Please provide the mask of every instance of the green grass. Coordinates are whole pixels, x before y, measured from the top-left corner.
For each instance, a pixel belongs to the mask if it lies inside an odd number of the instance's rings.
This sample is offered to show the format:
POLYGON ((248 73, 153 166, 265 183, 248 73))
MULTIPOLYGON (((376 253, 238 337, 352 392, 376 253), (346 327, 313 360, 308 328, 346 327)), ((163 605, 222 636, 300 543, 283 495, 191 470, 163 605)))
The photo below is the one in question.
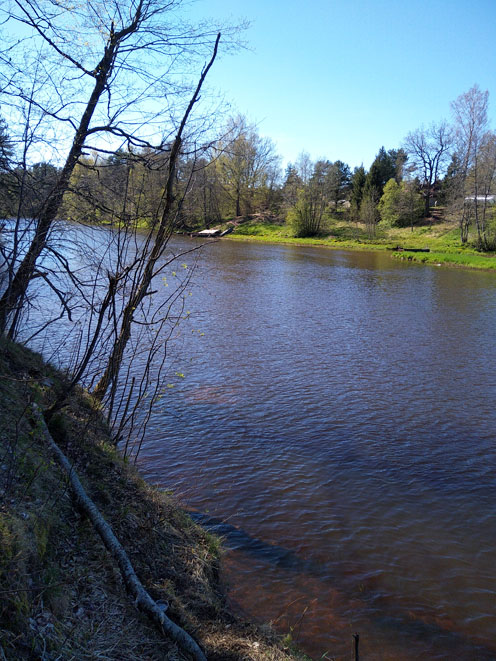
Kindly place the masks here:
MULTIPOLYGON (((281 222, 274 222, 273 218, 264 222, 258 216, 253 219, 236 226, 234 232, 226 237, 230 240, 247 241, 255 241, 303 246, 323 246, 332 249, 359 250, 390 250, 392 258, 420 263, 490 270, 496 270, 496 253, 479 253, 469 243, 476 237, 469 237, 468 244, 461 245, 458 226, 454 223, 440 222, 409 228, 384 228, 379 225, 373 238, 369 237, 363 224, 346 221, 342 217, 344 213, 338 213, 335 217, 328 219, 327 226, 320 236, 308 238, 293 238, 289 224, 281 222), (430 253, 419 253, 397 252, 393 250, 397 245, 406 248, 430 248, 430 253)), ((232 224, 227 221, 218 226, 225 229, 232 224)), ((146 221, 137 224, 138 229, 146 228, 146 221)))
POLYGON ((238 225, 235 230, 235 237, 239 236, 275 237, 283 238, 284 237, 289 237, 289 228, 284 224, 256 222, 257 223, 247 223, 238 225))
POLYGON ((400 252, 393 253, 393 257, 398 259, 418 262, 427 264, 456 266, 468 268, 491 270, 496 270, 496 261, 495 257, 487 257, 483 255, 466 253, 445 252, 415 253, 400 252))
POLYGON ((229 240, 246 240, 304 246, 309 245, 323 246, 333 249, 360 250, 389 250, 393 258, 428 264, 447 265, 469 268, 492 270, 496 269, 496 253, 479 253, 469 244, 461 245, 458 227, 452 223, 436 223, 410 228, 377 228, 374 238, 368 238, 365 226, 340 219, 331 219, 321 236, 309 238, 295 238, 291 236, 291 228, 286 224, 255 222, 248 222, 238 226, 232 234, 228 236, 229 240), (399 252, 393 251, 398 245, 404 248, 430 248, 430 253, 399 252))

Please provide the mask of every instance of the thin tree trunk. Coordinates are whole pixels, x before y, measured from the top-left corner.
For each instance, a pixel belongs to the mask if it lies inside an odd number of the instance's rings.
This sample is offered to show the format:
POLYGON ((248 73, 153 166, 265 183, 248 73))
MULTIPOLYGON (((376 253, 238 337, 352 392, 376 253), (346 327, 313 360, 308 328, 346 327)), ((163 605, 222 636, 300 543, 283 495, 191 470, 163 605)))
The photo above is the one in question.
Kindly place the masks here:
POLYGON ((165 204, 161 219, 152 249, 145 265, 141 279, 128 301, 124 309, 120 333, 115 342, 105 369, 92 394, 97 400, 102 401, 111 383, 116 381, 122 362, 125 349, 131 335, 131 330, 134 314, 146 296, 153 278, 156 263, 162 254, 173 230, 174 224, 172 213, 174 198, 173 188, 176 166, 182 142, 182 134, 192 109, 198 98, 202 86, 208 72, 215 60, 221 35, 218 33, 212 56, 208 64, 203 71, 196 89, 184 114, 177 134, 172 146, 169 160, 168 175, 165 190, 165 204))
POLYGON ((236 217, 242 216, 241 215, 240 194, 240 192, 239 187, 236 192, 236 217))
POLYGON ((428 191, 424 198, 424 217, 427 218, 430 216, 430 195, 429 191, 428 191))
POLYGON ((460 221, 460 233, 461 243, 463 244, 467 243, 468 239, 469 228, 471 220, 471 211, 466 202, 463 207, 462 214, 460 221))
POLYGON ((45 201, 38 218, 34 236, 27 252, 20 264, 17 271, 0 299, 0 333, 4 334, 8 323, 9 314, 21 306, 31 280, 34 275, 37 261, 46 246, 50 230, 59 210, 64 194, 68 187, 72 173, 81 154, 89 130, 89 126, 100 98, 105 90, 114 65, 120 41, 138 28, 141 15, 141 1, 132 22, 128 27, 116 33, 112 31, 103 56, 96 68, 95 83, 90 98, 84 111, 74 137, 71 148, 61 172, 53 189, 45 201))

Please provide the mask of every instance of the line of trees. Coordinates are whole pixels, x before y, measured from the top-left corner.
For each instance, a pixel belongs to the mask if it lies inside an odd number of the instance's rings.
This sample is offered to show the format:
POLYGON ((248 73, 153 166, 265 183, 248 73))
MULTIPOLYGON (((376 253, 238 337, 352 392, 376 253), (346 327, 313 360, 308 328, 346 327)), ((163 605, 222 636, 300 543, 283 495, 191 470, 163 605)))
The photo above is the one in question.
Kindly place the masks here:
MULTIPOLYGON (((75 6, 62 0, 13 0, 0 8, 0 31, 6 46, 0 54, 0 96, 2 114, 9 120, 0 124, 0 199, 2 215, 9 219, 0 239, 0 335, 26 340, 56 325, 60 346, 70 364, 67 383, 44 414, 47 421, 61 408, 75 385, 83 382, 103 404, 117 441, 138 425, 143 435, 152 404, 160 394, 168 343, 185 311, 185 296, 191 273, 174 265, 185 256, 172 254, 168 239, 183 217, 189 184, 219 138, 214 129, 216 106, 199 96, 217 55, 222 36, 216 25, 188 25, 181 13, 182 0, 109 0, 103 4, 83 0, 75 6), (120 231, 100 233, 93 248, 70 244, 70 231, 58 225, 59 218, 112 223, 120 231), (153 295, 165 282, 174 268, 173 286, 158 301, 153 295), (51 293, 51 305, 43 309, 45 292, 51 293), (189 80, 183 71, 192 71, 189 80), (146 231, 137 235, 138 226, 146 231)), ((233 47, 239 27, 222 28, 224 50, 233 47)))
POLYGON ((349 211, 343 216, 352 221, 362 222, 371 238, 379 227, 412 227, 429 219, 432 223, 432 206, 444 206, 444 218, 458 223, 462 245, 468 241, 471 227, 475 233, 474 243, 478 249, 484 251, 496 249, 495 165, 496 161, 496 134, 489 129, 487 113, 488 93, 475 86, 452 102, 452 122, 442 121, 418 128, 407 135, 399 149, 387 150, 382 146, 368 171, 361 165, 351 175, 348 167, 340 162, 318 161, 312 164, 304 155, 296 164, 288 166, 283 188, 288 218, 293 225, 295 236, 308 236, 320 233, 325 225, 325 221, 340 204, 349 211))
MULTIPOLYGON (((458 222, 462 244, 468 241, 470 228, 474 228, 477 248, 490 251, 495 244, 494 214, 491 196, 494 192, 495 133, 489 130, 487 115, 488 94, 475 86, 452 103, 453 122, 441 121, 417 128, 406 136, 400 148, 387 150, 382 146, 368 171, 361 165, 352 172, 346 162, 321 159, 313 162, 305 152, 282 173, 274 142, 264 137, 241 115, 229 118, 212 138, 203 142, 200 150, 192 135, 177 158, 174 185, 182 200, 176 228, 189 229, 207 227, 229 219, 254 214, 270 214, 289 221, 295 236, 312 236, 325 231, 330 217, 338 211, 347 211, 341 216, 364 224, 371 237, 380 223, 385 226, 413 226, 432 216, 432 204, 446 206, 445 217, 458 222)), ((78 155, 56 212, 62 217, 77 221, 116 223, 137 219, 142 226, 153 227, 160 204, 162 176, 167 167, 171 136, 156 147, 128 135, 122 148, 110 152, 94 149, 78 155)), ((0 127, 0 213, 7 218, 20 213, 27 217, 37 215, 49 190, 60 177, 61 169, 48 162, 12 166, 12 149, 7 127, 4 122, 0 127)), ((102 130, 114 132, 110 125, 102 130)))

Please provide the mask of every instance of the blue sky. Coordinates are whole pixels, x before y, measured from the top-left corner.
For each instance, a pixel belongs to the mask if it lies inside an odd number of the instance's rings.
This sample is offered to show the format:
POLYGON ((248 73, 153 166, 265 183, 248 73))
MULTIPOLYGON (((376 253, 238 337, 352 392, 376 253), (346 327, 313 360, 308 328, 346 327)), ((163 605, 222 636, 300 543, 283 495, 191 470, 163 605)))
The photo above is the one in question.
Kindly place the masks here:
POLYGON ((314 158, 341 159, 353 167, 362 163, 368 168, 382 144, 388 149, 399 147, 406 134, 423 124, 450 117, 450 102, 476 84, 490 92, 490 116, 494 127, 496 100, 496 0, 410 0, 308 0, 304 2, 292 0, 198 0, 189 11, 193 17, 208 16, 219 21, 246 18, 252 23, 245 36, 250 49, 221 57, 211 72, 210 85, 222 91, 233 106, 233 113, 240 112, 256 123, 260 134, 273 139, 284 162, 293 161, 303 149, 314 158))

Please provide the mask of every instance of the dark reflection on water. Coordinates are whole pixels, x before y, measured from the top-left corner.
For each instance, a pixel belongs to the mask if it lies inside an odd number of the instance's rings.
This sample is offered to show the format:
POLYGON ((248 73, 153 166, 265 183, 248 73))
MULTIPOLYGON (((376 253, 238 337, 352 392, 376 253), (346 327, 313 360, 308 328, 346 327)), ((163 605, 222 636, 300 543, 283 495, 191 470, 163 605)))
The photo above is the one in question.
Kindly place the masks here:
POLYGON ((140 462, 150 478, 181 493, 184 503, 225 535, 229 549, 223 565, 232 600, 253 616, 273 620, 282 632, 290 629, 310 654, 319 658, 326 650, 338 658, 348 658, 352 631, 359 631, 364 659, 496 659, 496 582, 492 565, 496 547, 495 500, 495 403, 494 367, 496 276, 394 263, 386 254, 332 252, 327 250, 223 242, 205 250, 190 308, 198 311, 184 330, 182 369, 187 375, 182 388, 173 392, 156 415, 140 462))

